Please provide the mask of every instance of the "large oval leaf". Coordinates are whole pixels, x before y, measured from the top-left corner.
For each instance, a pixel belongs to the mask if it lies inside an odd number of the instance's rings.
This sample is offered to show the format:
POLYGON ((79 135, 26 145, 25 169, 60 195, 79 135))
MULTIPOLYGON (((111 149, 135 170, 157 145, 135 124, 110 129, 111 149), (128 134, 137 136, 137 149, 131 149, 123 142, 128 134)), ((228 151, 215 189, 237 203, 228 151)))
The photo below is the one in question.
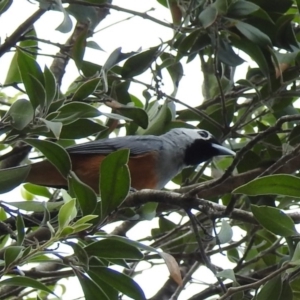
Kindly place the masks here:
POLYGON ((295 229, 293 220, 282 211, 276 208, 267 206, 261 206, 251 205, 251 209, 254 216, 257 220, 263 227, 277 235, 282 236, 289 236, 297 234, 295 229))
POLYGON ((274 174, 276 175, 271 175, 254 179, 248 183, 239 187, 233 191, 233 193, 240 194, 244 194, 252 196, 261 195, 278 195, 294 197, 300 198, 300 178, 292 175, 282 174, 274 174))

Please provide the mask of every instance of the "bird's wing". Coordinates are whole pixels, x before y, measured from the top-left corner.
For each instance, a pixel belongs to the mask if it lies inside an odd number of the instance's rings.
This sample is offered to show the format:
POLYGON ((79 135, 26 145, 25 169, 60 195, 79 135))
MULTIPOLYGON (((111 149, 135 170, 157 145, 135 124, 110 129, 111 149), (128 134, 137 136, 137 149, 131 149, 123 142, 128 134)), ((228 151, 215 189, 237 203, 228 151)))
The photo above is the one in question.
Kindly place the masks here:
POLYGON ((72 146, 65 149, 71 154, 103 154, 105 155, 117 150, 126 148, 130 150, 130 155, 140 155, 149 152, 154 151, 158 151, 162 148, 163 144, 162 139, 156 136, 127 136, 125 137, 119 137, 108 139, 102 139, 72 146))

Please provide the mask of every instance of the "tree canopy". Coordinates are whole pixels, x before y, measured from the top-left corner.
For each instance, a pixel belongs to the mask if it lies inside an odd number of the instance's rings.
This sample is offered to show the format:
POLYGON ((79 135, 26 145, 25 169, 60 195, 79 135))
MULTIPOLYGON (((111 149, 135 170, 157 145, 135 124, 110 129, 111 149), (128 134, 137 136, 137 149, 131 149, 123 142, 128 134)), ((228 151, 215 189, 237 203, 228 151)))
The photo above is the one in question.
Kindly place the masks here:
MULTIPOLYGON (((299 69, 300 37, 299 24, 300 0, 221 0, 203 1, 156 0, 173 19, 169 23, 152 12, 139 12, 127 8, 124 0, 121 7, 108 0, 36 0, 37 10, 2 41, 0 47, 0 64, 10 51, 14 54, 4 81, 1 85, 0 116, 1 150, 0 192, 5 193, 14 189, 25 181, 34 157, 43 157, 49 160, 68 181, 68 190, 58 190, 25 183, 18 198, 0 201, 0 299, 45 299, 65 296, 57 287, 66 285, 60 279, 77 277, 85 299, 198 299, 258 299, 299 300, 299 262, 300 250, 297 228, 300 219, 298 199, 300 195, 300 158, 299 69), (72 170, 71 160, 65 148, 77 142, 104 138, 114 135, 159 135, 177 127, 206 129, 236 152, 236 156, 217 158, 194 168, 185 169, 173 179, 177 189, 131 191, 128 167, 128 150, 123 149, 108 155, 100 170, 99 195, 81 181, 72 170), (121 46, 108 54, 105 62, 85 55, 87 48, 102 50, 98 40, 92 36, 115 9, 149 22, 172 30, 172 38, 146 48, 123 51, 121 46), (198 83, 204 98, 197 101, 177 98, 187 64, 195 64, 200 61, 203 81, 198 83), (36 23, 54 9, 65 17, 57 30, 69 36, 63 45, 37 35, 36 23), (138 284, 135 278, 150 271, 139 267, 144 262, 159 277, 159 267, 163 264, 168 270, 168 276, 164 278, 161 287, 148 296, 143 290, 149 282, 138 284), (67 65, 74 61, 79 75, 65 91, 61 85, 68 75, 67 65), (142 234, 146 219, 151 231, 136 239, 126 237, 131 228, 139 228, 142 234), (51 64, 42 67, 36 59, 45 55, 52 57, 51 64), (44 53, 40 47, 43 43, 56 47, 56 53, 44 53), (172 81, 172 93, 165 92, 165 81, 172 81), (133 85, 143 87, 143 94, 136 96, 133 85), (215 279, 207 282, 207 274, 215 279)), ((0 2, 0 15, 9 13, 13 0, 5 0, 0 2)))

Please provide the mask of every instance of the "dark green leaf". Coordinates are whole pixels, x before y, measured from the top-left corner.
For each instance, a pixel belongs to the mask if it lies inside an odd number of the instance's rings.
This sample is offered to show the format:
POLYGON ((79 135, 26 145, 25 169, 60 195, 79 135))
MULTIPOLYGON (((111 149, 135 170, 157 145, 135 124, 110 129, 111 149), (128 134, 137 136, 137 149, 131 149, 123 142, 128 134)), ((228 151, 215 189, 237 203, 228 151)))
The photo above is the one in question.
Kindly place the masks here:
POLYGON ((13 189, 22 183, 26 178, 27 177, 31 167, 28 165, 26 166, 18 167, 0 170, 0 193, 5 193, 13 189))
POLYGON ((129 149, 121 149, 110 154, 103 160, 101 165, 100 172, 100 183, 101 205, 101 214, 102 218, 104 218, 115 209, 119 206, 126 197, 129 191, 130 187, 130 175, 129 170, 127 164, 129 156, 129 149))
POLYGON ((264 33, 257 28, 249 24, 244 22, 239 21, 235 23, 236 28, 248 39, 252 42, 256 44, 264 47, 273 45, 269 37, 264 33))
POLYGON ((44 291, 51 294, 55 295, 54 292, 42 283, 38 281, 28 277, 24 276, 18 276, 20 277, 15 277, 7 279, 0 281, 0 285, 3 286, 18 286, 34 288, 35 289, 44 291))
MULTIPOLYGON (((22 246, 8 246, 6 249, 5 247, 4 254, 5 268, 7 269, 13 267, 13 266, 18 264, 18 259, 21 258, 22 255, 25 248, 22 246)), ((1 281, 0 284, 1 286, 1 281)))
POLYGON ((229 7, 228 12, 228 16, 231 17, 243 17, 248 15, 258 10, 260 7, 253 3, 249 1, 244 1, 238 0, 240 1, 233 2, 229 7))
POLYGON ((104 126, 92 121, 93 120, 85 119, 78 119, 78 120, 67 125, 64 125, 61 132, 60 137, 62 139, 75 139, 84 138, 90 136, 94 134, 97 134, 106 129, 105 128, 104 126))
POLYGON ((4 12, 8 10, 8 9, 11 5, 13 1, 14 0, 3 0, 2 2, 1 0, 0 7, 0 15, 4 13, 4 12))
POLYGON ((55 99, 55 97, 58 91, 57 86, 56 80, 54 75, 51 71, 47 66, 45 66, 44 71, 45 88, 46 94, 46 105, 48 109, 50 105, 55 99))
POLYGON ((31 104, 28 100, 23 99, 19 99, 13 103, 6 115, 12 117, 11 126, 18 130, 22 130, 33 120, 34 116, 34 110, 31 104))
POLYGON ((138 260, 142 258, 143 258, 143 254, 138 250, 136 246, 133 246, 127 243, 124 243, 123 240, 108 239, 105 239, 98 241, 91 244, 85 247, 84 249, 91 257, 91 255, 96 256, 102 258, 110 258, 131 259, 138 260))
POLYGON ((95 283, 92 279, 88 277, 84 274, 77 272, 76 271, 77 278, 78 278, 80 283, 86 300, 94 300, 96 299, 111 300, 107 294, 102 290, 100 286, 95 283))
POLYGON ((83 100, 92 94, 97 88, 100 82, 100 78, 94 78, 90 80, 89 80, 82 84, 74 94, 72 98, 72 101, 81 101, 83 100))
POLYGON ((254 216, 257 220, 263 227, 277 235, 282 236, 288 236, 295 235, 296 232, 293 220, 282 211, 278 209, 273 207, 263 206, 259 206, 251 205, 251 209, 254 216))
POLYGON ((70 187, 70 189, 75 196, 78 201, 84 216, 93 213, 96 207, 97 203, 97 197, 94 191, 88 186, 81 181, 79 179, 74 172, 71 171, 70 176, 68 179, 70 187))
POLYGON ((150 48, 149 50, 145 51, 134 56, 130 58, 125 62, 121 73, 122 77, 127 78, 131 78, 140 74, 144 72, 151 66, 152 62, 156 60, 159 48, 161 48, 158 46, 156 47, 150 48))
POLYGON ((17 243, 20 247, 21 246, 24 240, 25 236, 25 226, 23 218, 21 214, 19 213, 18 213, 16 221, 17 233, 17 243))
POLYGON ((60 122, 54 122, 46 120, 42 118, 38 119, 43 122, 46 126, 53 134, 56 139, 59 139, 60 137, 61 132, 63 124, 60 122))
POLYGON ((34 108, 36 108, 40 105, 43 106, 45 99, 44 80, 44 76, 40 68, 40 67, 34 59, 19 49, 17 51, 17 61, 22 80, 29 98, 34 108))
POLYGON ((58 113, 59 111, 59 116, 55 117, 55 121, 59 121, 64 123, 65 124, 69 124, 75 121, 80 118, 92 118, 97 117, 101 115, 101 112, 96 108, 88 104, 79 102, 71 102, 59 108, 58 113))
POLYGON ((144 294, 142 290, 139 286, 133 279, 126 275, 112 269, 104 267, 100 267, 98 268, 93 268, 93 272, 102 280, 116 289, 122 293, 133 299, 139 300, 142 299, 146 299, 144 294))
POLYGON ((256 297, 257 300, 267 300, 265 299, 279 300, 279 297, 281 293, 282 287, 282 283, 281 276, 279 275, 269 280, 263 287, 256 297))
MULTIPOLYGON (((85 26, 75 40, 72 49, 71 47, 72 51, 71 55, 78 69, 80 70, 81 68, 82 63, 86 47, 86 41, 89 31, 89 27, 87 26, 85 26)), ((84 8, 84 6, 81 7, 84 8)))
POLYGON ((300 178, 292 175, 282 174, 275 174, 254 179, 246 184, 239 187, 233 191, 233 193, 240 194, 245 194, 253 196, 256 195, 279 195, 295 197, 300 197, 300 178))
POLYGON ((200 13, 199 18, 200 22, 201 22, 203 27, 206 28, 211 27, 209 26, 213 25, 217 18, 218 14, 218 12, 215 6, 211 5, 209 5, 200 13))
POLYGON ((45 140, 31 139, 25 139, 24 141, 34 147, 38 149, 58 170, 64 177, 67 177, 71 168, 71 161, 69 156, 66 150, 59 145, 59 144, 45 140))
POLYGON ((144 129, 146 129, 148 126, 148 116, 146 112, 142 109, 137 107, 124 106, 117 109, 118 113, 133 120, 136 124, 144 129))

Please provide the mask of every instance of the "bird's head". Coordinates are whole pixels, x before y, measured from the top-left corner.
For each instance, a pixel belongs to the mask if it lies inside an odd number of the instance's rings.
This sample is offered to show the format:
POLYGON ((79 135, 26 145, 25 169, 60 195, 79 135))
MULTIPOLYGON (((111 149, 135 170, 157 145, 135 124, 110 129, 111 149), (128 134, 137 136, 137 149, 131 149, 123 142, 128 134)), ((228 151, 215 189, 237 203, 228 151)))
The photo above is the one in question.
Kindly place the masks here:
POLYGON ((170 131, 174 134, 179 137, 186 137, 181 141, 184 141, 185 152, 185 156, 184 161, 185 165, 190 166, 197 165, 214 157, 215 156, 235 156, 235 152, 221 145, 213 135, 209 132, 205 130, 197 129, 178 128, 170 131))

